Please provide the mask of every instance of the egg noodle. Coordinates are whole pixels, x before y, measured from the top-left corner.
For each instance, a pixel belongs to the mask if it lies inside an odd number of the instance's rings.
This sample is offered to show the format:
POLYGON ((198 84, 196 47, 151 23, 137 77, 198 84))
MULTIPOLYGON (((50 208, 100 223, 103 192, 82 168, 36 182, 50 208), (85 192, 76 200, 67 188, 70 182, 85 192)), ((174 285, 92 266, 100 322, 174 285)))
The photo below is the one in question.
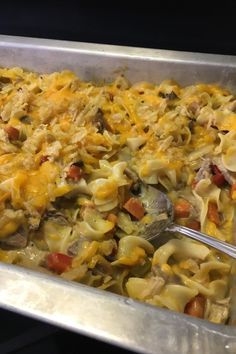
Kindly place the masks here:
POLYGON ((130 85, 122 75, 113 82, 96 84, 82 81, 72 72, 65 71, 42 75, 25 71, 20 68, 0 69, 0 260, 52 274, 57 274, 64 278, 127 296, 157 306, 199 317, 218 323, 225 323, 229 319, 231 259, 217 251, 180 235, 169 235, 163 245, 155 246, 141 237, 139 231, 142 226, 149 223, 149 217, 139 198, 139 179, 166 192, 173 202, 175 211, 175 222, 201 231, 221 240, 233 242, 236 187, 236 99, 229 91, 216 85, 199 84, 183 87, 172 81, 165 81, 160 84, 142 82, 130 85))

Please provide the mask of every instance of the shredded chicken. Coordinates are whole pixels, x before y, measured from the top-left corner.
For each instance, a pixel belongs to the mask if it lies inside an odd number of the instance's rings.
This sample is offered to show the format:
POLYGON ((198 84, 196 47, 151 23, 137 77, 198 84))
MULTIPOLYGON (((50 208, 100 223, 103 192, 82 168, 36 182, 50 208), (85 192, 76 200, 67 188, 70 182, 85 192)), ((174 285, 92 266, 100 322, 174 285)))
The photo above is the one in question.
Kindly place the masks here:
POLYGON ((211 163, 210 159, 208 158, 206 159, 204 159, 202 164, 199 170, 196 175, 195 180, 197 182, 198 182, 203 179, 209 178, 211 171, 210 167, 211 163))

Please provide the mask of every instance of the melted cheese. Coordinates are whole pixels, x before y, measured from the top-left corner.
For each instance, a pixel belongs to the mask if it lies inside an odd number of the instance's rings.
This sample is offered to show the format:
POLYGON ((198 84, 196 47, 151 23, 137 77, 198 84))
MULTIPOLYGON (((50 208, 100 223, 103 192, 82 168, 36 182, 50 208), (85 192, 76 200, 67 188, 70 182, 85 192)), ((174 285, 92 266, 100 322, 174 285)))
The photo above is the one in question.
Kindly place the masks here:
POLYGON ((14 206, 20 208, 24 208, 25 203, 29 203, 32 207, 41 212, 45 209, 49 202, 49 201, 54 199, 54 191, 56 191, 56 187, 55 183, 59 173, 59 168, 54 164, 47 161, 39 167, 38 171, 32 171, 28 172, 24 171, 17 171, 13 183, 12 201, 14 206))

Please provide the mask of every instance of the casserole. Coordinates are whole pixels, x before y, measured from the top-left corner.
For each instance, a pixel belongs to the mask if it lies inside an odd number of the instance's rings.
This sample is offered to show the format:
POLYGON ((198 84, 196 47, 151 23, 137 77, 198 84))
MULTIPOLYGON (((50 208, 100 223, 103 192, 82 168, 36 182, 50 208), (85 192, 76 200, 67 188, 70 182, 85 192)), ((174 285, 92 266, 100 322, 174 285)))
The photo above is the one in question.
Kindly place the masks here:
MULTIPOLYGON (((125 72, 125 75, 131 80, 137 81, 144 80, 151 81, 155 80, 160 81, 167 77, 176 79, 182 84, 187 84, 191 82, 202 81, 207 82, 216 81, 222 85, 227 85, 232 87, 233 83, 232 79, 233 75, 234 62, 234 58, 226 57, 223 64, 219 61, 223 58, 219 56, 203 56, 197 55, 195 60, 193 54, 185 54, 169 53, 175 55, 174 59, 168 58, 168 53, 160 52, 156 55, 155 51, 148 51, 141 55, 142 49, 126 49, 122 55, 122 48, 117 48, 113 51, 108 46, 106 53, 102 54, 100 47, 96 45, 89 51, 85 45, 78 44, 82 49, 71 48, 63 49, 55 46, 60 42, 54 42, 50 48, 44 45, 49 41, 42 41, 42 46, 36 46, 34 51, 30 52, 32 46, 26 42, 31 40, 26 38, 20 45, 14 45, 14 41, 9 40, 2 48, 2 66, 23 66, 30 70, 34 70, 43 72, 67 68, 75 71, 75 67, 71 65, 78 57, 80 61, 79 73, 81 78, 98 81, 104 78, 110 79, 119 72, 125 72), (60 60, 56 64, 49 59, 58 52, 60 52, 60 60), (70 63, 66 65, 65 60, 67 54, 70 54, 70 63), (186 76, 192 72, 191 80, 186 76), (17 55, 17 63, 14 61, 17 55), (137 70, 143 70, 141 74, 137 70), (224 66, 227 61, 228 67, 224 66), (161 77, 160 72, 165 76, 161 77), (94 63, 99 60, 98 64, 94 63), (101 70, 104 66, 105 70, 101 70), (28 57, 32 54, 31 58, 28 57)), ((132 301, 125 299, 125 303, 133 303, 132 301)), ((140 350, 135 344, 133 349, 140 350)), ((148 314, 148 309, 144 311, 148 314)), ((146 351, 150 349, 144 347, 146 351)), ((156 353, 157 348, 153 348, 156 353)), ((63 296, 63 302, 66 301, 63 296)), ((74 44, 67 44, 69 46, 74 44)), ((231 349, 233 344, 231 343, 231 349)))

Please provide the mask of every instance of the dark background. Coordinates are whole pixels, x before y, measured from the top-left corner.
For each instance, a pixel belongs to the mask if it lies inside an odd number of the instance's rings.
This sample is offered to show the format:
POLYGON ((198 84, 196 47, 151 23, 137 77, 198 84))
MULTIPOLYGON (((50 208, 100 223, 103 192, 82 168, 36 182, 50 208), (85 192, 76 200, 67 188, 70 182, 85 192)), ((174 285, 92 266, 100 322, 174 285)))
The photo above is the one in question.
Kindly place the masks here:
MULTIPOLYGON (((156 1, 154 5, 148 0, 130 1, 97 1, 95 5, 90 1, 79 1, 75 2, 69 1, 45 1, 37 2, 31 1, 5 2, 1 1, 0 12, 0 34, 27 36, 88 42, 103 43, 187 51, 226 54, 236 55, 236 14, 234 2, 224 1, 198 1, 182 3, 178 1, 156 1)), ((1 309, 0 353, 33 354, 42 353, 47 354, 68 353, 72 354, 84 351, 88 353, 95 351, 102 354, 113 353, 128 354, 129 352, 89 338, 82 336, 2 310, 1 309)))
POLYGON ((0 34, 6 34, 90 42, 116 44, 156 48, 227 54, 236 54, 235 35, 235 20, 236 16, 235 1, 216 0, 212 1, 205 0, 187 1, 157 0, 153 3, 149 0, 143 0, 131 1, 127 0, 107 1, 101 0, 93 1, 89 0, 85 1, 50 1, 7 1, 1 1, 0 12, 0 34))

